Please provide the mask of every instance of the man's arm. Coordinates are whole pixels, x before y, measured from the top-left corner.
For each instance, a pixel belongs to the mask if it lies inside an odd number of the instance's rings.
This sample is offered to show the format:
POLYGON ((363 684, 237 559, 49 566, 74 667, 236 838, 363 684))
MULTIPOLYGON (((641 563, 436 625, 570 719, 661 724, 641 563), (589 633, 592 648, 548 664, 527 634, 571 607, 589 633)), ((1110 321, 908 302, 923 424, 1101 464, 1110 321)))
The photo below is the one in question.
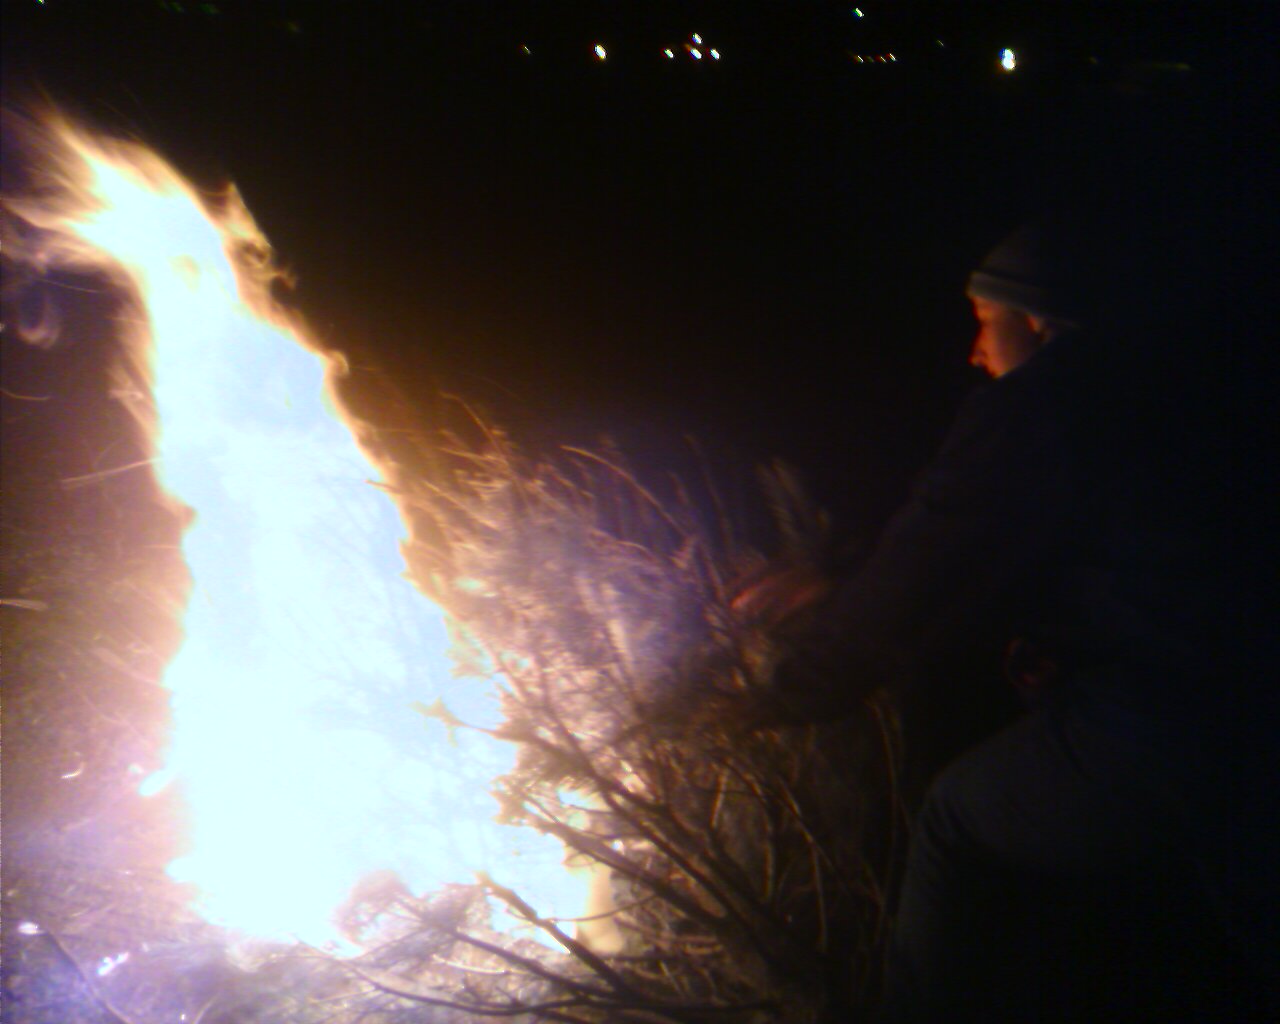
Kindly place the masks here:
POLYGON ((774 672, 775 695, 788 717, 813 718, 848 711, 868 691, 899 682, 907 666, 924 651, 936 648, 991 612, 1025 574, 1041 569, 1075 532, 1081 504, 1070 408, 1084 400, 1070 371, 1074 361, 1065 341, 1061 351, 1046 350, 1019 370, 976 392, 965 404, 939 455, 918 481, 908 501, 892 519, 864 565, 809 614, 810 623, 774 672))

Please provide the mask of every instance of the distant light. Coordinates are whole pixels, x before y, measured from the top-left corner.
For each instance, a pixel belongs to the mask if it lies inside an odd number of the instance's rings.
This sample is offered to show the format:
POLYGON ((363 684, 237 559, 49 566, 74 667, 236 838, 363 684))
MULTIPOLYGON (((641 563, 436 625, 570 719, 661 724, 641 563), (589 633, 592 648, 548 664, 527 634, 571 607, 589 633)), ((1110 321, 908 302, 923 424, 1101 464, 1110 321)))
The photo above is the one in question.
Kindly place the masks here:
POLYGON ((718 50, 712 48, 709 52, 713 60, 720 60, 720 54, 718 50))
POLYGON ((700 35, 695 33, 691 38, 693 43, 701 45, 703 41, 700 35))
POLYGON ((864 12, 859 8, 855 7, 853 10, 854 17, 860 18, 864 17, 864 12))
POLYGON ((594 48, 594 52, 598 59, 602 61, 607 58, 607 50, 600 44, 596 44, 594 48))
POLYGON ((702 60, 702 54, 700 50, 696 48, 691 48, 689 52, 691 57, 696 60, 702 60))
POLYGON ((894 62, 896 62, 896 57, 893 53, 889 53, 888 56, 889 61, 894 62))
POLYGON ((670 49, 664 49, 665 56, 669 59, 674 59, 674 52, 670 49))
POLYGON ((855 57, 855 59, 858 63, 865 63, 864 58, 859 55, 855 57))
POLYGON ((1017 67, 1016 56, 1012 49, 1006 48, 1001 51, 1000 63, 1006 72, 1012 72, 1017 67))
POLYGON ((877 55, 876 60, 877 62, 884 63, 887 61, 884 55, 877 55))
POLYGON ((945 43, 940 38, 935 40, 936 45, 942 48, 945 48, 945 43))
POLYGON ((527 45, 521 44, 521 51, 526 55, 531 55, 531 50, 527 45))

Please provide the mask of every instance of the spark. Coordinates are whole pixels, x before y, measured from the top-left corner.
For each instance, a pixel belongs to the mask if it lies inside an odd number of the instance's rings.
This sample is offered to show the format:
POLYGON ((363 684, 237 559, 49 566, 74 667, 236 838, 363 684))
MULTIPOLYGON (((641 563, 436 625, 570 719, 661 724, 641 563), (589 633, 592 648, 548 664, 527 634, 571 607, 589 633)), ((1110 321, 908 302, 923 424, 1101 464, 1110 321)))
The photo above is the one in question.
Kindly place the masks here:
POLYGON ((128 961, 130 957, 130 953, 126 951, 114 957, 104 957, 97 968, 96 974, 100 977, 104 977, 112 972, 120 965, 128 961))

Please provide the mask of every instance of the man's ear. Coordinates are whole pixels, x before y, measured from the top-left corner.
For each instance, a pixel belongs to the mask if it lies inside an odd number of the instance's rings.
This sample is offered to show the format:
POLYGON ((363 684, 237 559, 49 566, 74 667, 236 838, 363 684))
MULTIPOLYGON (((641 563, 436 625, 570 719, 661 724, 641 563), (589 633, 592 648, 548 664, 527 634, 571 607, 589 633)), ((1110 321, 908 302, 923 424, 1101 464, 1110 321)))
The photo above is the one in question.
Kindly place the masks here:
POLYGON ((1042 344, 1046 344, 1051 341, 1054 333, 1046 319, 1032 314, 1025 314, 1026 320, 1031 330, 1040 340, 1042 344))

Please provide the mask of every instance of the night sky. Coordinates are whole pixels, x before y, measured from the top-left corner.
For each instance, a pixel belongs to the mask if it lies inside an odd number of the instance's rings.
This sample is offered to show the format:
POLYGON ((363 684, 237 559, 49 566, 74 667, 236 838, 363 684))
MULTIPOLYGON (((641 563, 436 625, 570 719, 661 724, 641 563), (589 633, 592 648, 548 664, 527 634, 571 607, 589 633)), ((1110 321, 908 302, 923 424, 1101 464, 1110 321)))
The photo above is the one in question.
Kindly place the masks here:
MULTIPOLYGON (((1119 189, 1150 193, 1173 181, 1212 191, 1221 168, 1238 164, 1256 144, 1272 76, 1273 4, 866 2, 859 18, 849 3, 444 3, 5 0, 5 104, 15 106, 42 92, 101 127, 133 134, 159 149, 203 185, 232 179, 300 284, 292 298, 330 344, 385 366, 411 394, 445 388, 481 405, 531 443, 583 442, 608 433, 655 473, 679 462, 683 434, 694 434, 730 472, 776 454, 788 458, 846 523, 867 526, 886 516, 937 443, 974 374, 964 365, 971 329, 962 281, 977 259, 1017 221, 1043 207, 1119 189), (695 32, 722 57, 694 62, 683 49, 695 32), (1020 60, 1013 74, 997 67, 1004 46, 1020 60)), ((5 339, 7 388, 58 390, 83 354, 27 352, 5 339)), ((54 412, 21 407, 8 422, 20 429, 54 412)))

